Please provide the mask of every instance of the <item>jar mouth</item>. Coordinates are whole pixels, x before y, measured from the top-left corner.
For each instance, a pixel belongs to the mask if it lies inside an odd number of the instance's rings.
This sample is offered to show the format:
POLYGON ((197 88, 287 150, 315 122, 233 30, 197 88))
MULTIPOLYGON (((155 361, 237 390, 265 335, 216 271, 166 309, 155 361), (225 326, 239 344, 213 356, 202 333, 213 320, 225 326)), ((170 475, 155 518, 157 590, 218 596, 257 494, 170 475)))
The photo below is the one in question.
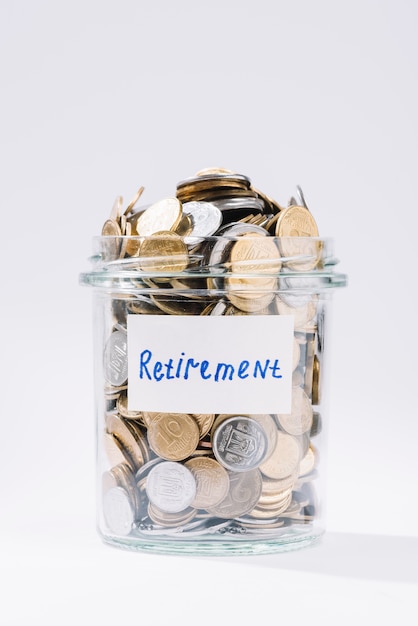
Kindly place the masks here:
POLYGON ((186 287, 223 289, 226 284, 233 288, 260 291, 266 290, 307 291, 346 286, 347 275, 334 273, 339 261, 335 256, 332 238, 308 237, 262 237, 249 234, 242 236, 187 236, 183 237, 158 234, 146 237, 134 236, 98 236, 93 238, 93 254, 89 259, 92 265, 91 271, 80 274, 80 284, 106 289, 141 288, 153 287, 153 280, 160 289, 169 281, 185 281, 186 287))

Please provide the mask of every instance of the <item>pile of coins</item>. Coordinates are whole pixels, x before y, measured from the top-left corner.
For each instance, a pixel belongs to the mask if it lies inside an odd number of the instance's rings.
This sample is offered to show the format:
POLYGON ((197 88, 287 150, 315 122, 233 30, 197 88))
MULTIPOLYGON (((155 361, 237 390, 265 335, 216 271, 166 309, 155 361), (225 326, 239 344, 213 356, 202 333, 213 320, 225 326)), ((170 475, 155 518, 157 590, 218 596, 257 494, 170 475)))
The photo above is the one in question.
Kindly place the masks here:
POLYGON ((285 207, 254 188, 247 176, 219 168, 199 171, 195 176, 178 183, 175 197, 164 199, 141 209, 135 207, 144 190, 142 186, 125 210, 121 196, 117 198, 102 231, 97 267, 109 275, 124 274, 122 289, 111 292, 109 334, 104 351, 104 423, 102 448, 107 466, 102 478, 103 516, 107 534, 125 537, 173 536, 180 537, 209 536, 274 535, 300 525, 310 524, 318 514, 318 504, 313 483, 317 476, 318 448, 314 439, 320 434, 320 370, 323 345, 323 303, 311 287, 313 274, 328 264, 327 251, 299 186, 285 207), (127 315, 292 315, 294 319, 292 413, 288 414, 188 414, 135 411, 128 410, 127 315))

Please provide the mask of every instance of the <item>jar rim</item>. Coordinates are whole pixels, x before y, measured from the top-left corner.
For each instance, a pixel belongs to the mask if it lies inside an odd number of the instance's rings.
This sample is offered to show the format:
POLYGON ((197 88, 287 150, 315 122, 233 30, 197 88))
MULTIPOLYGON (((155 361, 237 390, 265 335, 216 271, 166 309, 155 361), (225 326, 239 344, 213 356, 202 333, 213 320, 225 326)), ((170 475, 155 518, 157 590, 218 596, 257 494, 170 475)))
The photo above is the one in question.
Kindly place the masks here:
POLYGON ((117 289, 150 288, 146 281, 176 280, 197 281, 208 278, 218 288, 224 280, 243 281, 246 289, 252 287, 258 292, 264 288, 272 289, 271 279, 276 280, 275 289, 290 291, 313 291, 346 286, 347 275, 333 271, 339 262, 334 253, 333 239, 320 237, 264 237, 247 235, 243 236, 175 237, 176 246, 172 247, 170 241, 164 241, 164 235, 158 234, 146 237, 130 236, 93 236, 93 254, 89 259, 92 265, 91 271, 80 273, 80 284, 105 289, 117 289))

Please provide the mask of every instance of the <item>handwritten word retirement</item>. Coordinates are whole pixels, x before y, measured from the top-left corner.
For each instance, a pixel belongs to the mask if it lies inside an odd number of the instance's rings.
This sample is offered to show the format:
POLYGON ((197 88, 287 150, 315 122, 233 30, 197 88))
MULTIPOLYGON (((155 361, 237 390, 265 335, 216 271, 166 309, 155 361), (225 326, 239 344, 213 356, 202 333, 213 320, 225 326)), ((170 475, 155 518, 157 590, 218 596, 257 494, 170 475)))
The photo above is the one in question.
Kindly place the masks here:
POLYGON ((139 379, 158 382, 164 380, 172 380, 177 379, 188 380, 196 375, 200 380, 225 381, 231 381, 239 379, 263 379, 270 378, 281 379, 279 358, 258 360, 242 360, 238 362, 214 362, 207 360, 199 361, 191 357, 187 357, 183 351, 179 358, 169 358, 165 363, 156 359, 150 349, 144 349, 139 356, 139 379))

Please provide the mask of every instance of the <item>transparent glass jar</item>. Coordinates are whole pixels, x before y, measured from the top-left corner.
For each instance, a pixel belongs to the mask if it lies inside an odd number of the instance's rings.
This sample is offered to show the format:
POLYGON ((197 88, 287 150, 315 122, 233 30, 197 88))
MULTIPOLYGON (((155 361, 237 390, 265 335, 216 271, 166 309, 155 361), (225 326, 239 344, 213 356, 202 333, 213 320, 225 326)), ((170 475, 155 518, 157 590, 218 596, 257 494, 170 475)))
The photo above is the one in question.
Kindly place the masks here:
POLYGON ((332 291, 346 284, 346 275, 336 273, 332 240, 309 237, 261 238, 248 233, 234 237, 183 237, 181 248, 172 248, 166 237, 95 237, 92 271, 80 275, 80 283, 94 287, 94 346, 97 443, 98 530, 105 542, 128 549, 153 552, 216 555, 281 552, 309 545, 323 534, 325 527, 326 432, 328 423, 326 377, 329 365, 325 358, 327 322, 332 291))

